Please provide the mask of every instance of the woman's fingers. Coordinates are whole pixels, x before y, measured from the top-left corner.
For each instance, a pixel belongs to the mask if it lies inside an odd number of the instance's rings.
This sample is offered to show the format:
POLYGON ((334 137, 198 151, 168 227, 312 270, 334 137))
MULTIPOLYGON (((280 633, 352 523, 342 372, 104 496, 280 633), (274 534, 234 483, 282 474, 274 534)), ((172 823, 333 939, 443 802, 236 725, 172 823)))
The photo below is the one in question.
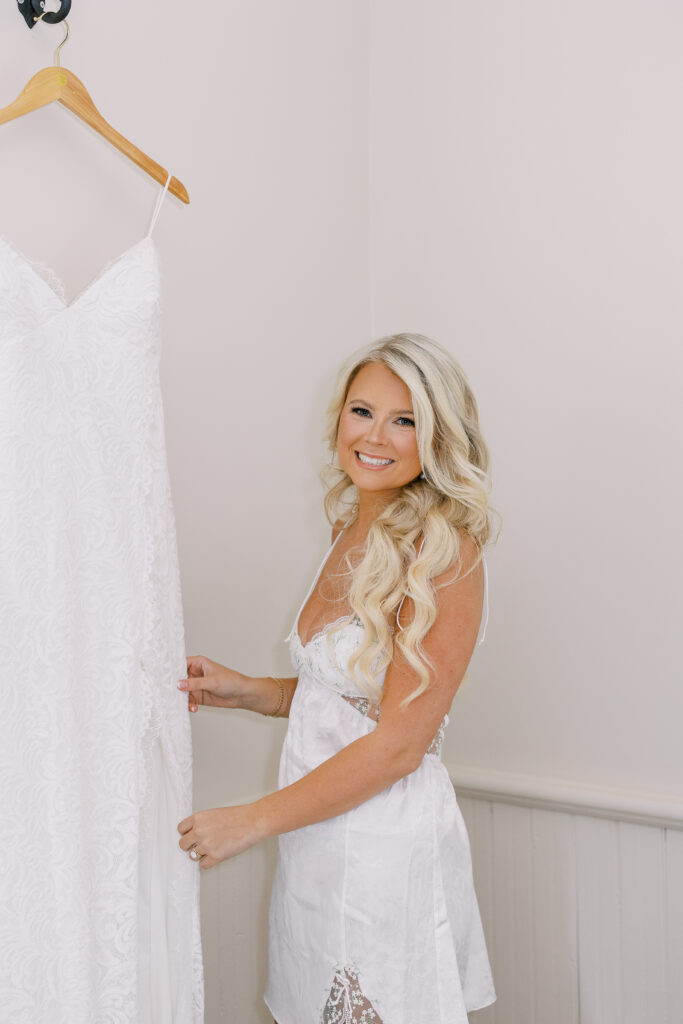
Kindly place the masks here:
POLYGON ((262 827, 258 824, 253 804, 234 807, 225 807, 196 812, 179 824, 178 830, 181 834, 179 841, 179 847, 204 869, 210 868, 224 860, 237 855, 248 848, 263 837, 262 827))
POLYGON ((211 862, 203 866, 210 867, 216 862, 207 857, 206 853, 202 848, 194 829, 194 815, 183 821, 178 826, 178 830, 181 834, 179 845, 182 851, 191 856, 191 859, 197 862, 202 866, 207 859, 211 862), (196 851, 195 855, 191 852, 196 851))
POLYGON ((187 666, 188 676, 196 678, 201 677, 210 672, 211 666, 211 662, 203 656, 190 656, 186 658, 187 666))
POLYGON ((178 689, 188 693, 188 710, 191 712, 196 712, 201 701, 201 691, 194 692, 188 688, 192 685, 196 685, 196 680, 184 679, 179 681, 178 685, 178 689))
POLYGON ((179 681, 178 688, 184 692, 188 692, 188 710, 195 713, 198 709, 198 698, 192 690, 193 681, 202 677, 202 688, 206 687, 205 664, 206 660, 201 656, 191 656, 186 659, 187 665, 188 677, 179 681))
POLYGON ((190 677, 180 680, 178 684, 179 689, 186 692, 190 691, 201 692, 199 691, 215 692, 218 685, 218 678, 214 675, 208 675, 201 678, 201 683, 196 677, 190 677))
MULTIPOLYGON (((199 841, 192 827, 190 827, 183 831, 183 827, 187 822, 181 822, 177 829, 182 833, 179 842, 180 849, 189 854, 192 849, 197 850, 197 856, 191 859, 196 860, 205 854, 199 848, 199 841)), ((192 819, 187 820, 192 821, 192 819)))
POLYGON ((178 681, 178 688, 181 692, 188 693, 188 706, 191 711, 196 711, 199 705, 214 707, 238 707, 240 698, 248 691, 247 679, 231 669, 202 657, 187 658, 188 666, 188 676, 178 681))

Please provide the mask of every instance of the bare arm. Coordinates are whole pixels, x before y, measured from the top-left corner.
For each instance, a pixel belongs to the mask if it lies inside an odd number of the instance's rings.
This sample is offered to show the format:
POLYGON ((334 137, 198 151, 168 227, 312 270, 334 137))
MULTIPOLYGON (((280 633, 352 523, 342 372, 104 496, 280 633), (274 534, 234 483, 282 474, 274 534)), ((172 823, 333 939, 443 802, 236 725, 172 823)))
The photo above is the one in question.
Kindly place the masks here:
MULTIPOLYGON (((203 656, 194 656, 187 659, 188 677, 180 681, 177 688, 188 693, 188 707, 191 712, 197 711, 199 706, 244 709, 271 716, 280 703, 280 690, 278 682, 272 677, 250 677, 219 664, 203 656)), ((291 701, 298 681, 296 676, 280 680, 284 688, 284 700, 276 717, 288 717, 291 701)))
MULTIPOLYGON (((480 563, 473 572, 453 583, 451 573, 436 581, 437 588, 438 616, 424 641, 424 650, 434 667, 435 677, 428 690, 402 711, 401 702, 417 687, 419 680, 413 669, 397 655, 386 673, 380 719, 375 731, 353 742, 292 785, 247 805, 199 812, 179 825, 181 849, 189 849, 195 842, 202 856, 201 867, 209 867, 221 860, 237 854, 259 840, 309 825, 345 812, 367 800, 418 767, 451 704, 473 652, 481 615, 483 592, 483 568, 480 563)), ((474 561, 474 544, 467 541, 463 548, 463 573, 474 561)), ((401 617, 405 622, 411 611, 407 601, 401 617)))

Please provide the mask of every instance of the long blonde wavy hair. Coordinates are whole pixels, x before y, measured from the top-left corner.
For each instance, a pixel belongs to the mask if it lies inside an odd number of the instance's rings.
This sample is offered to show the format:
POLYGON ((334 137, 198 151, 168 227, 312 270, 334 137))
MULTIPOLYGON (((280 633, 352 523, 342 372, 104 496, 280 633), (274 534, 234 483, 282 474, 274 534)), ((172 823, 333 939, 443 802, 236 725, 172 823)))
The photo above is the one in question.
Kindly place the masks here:
POLYGON ((436 590, 432 580, 451 568, 454 580, 460 576, 462 535, 471 536, 479 553, 469 572, 478 564, 492 532, 488 449, 480 432, 477 403, 462 368, 442 346, 420 334, 398 334, 383 338, 355 354, 341 369, 327 415, 326 439, 333 457, 324 475, 330 479, 324 505, 330 523, 347 526, 357 518, 358 493, 350 478, 336 463, 338 426, 350 387, 361 368, 370 363, 382 363, 408 386, 412 399, 422 475, 404 486, 372 523, 360 562, 353 568, 347 555, 350 584, 347 594, 352 613, 332 630, 340 629, 356 615, 364 628, 364 640, 348 664, 359 685, 377 702, 381 695, 375 679, 391 661, 397 647, 417 674, 420 682, 403 704, 407 705, 429 687, 433 670, 421 644, 437 616, 436 590), (403 629, 396 614, 406 597, 413 602, 413 616, 403 629))

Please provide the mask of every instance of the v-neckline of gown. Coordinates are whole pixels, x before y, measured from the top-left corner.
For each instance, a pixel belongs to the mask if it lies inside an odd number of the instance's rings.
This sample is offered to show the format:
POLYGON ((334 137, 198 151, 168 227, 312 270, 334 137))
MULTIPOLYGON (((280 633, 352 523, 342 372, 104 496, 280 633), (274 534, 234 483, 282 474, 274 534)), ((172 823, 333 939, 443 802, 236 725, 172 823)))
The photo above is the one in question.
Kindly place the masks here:
POLYGON ((317 639, 324 635, 328 630, 337 625, 349 616, 349 612, 332 621, 327 623, 318 630, 304 643, 299 632, 299 628, 300 616, 313 593, 325 567, 339 539, 344 531, 344 527, 342 527, 334 541, 328 549, 308 591, 300 607, 295 620, 291 635, 295 637, 303 651, 317 639))
MULTIPOLYGON (((309 589, 298 611, 290 636, 295 638, 303 651, 317 639, 325 635, 327 631, 336 626, 349 616, 349 612, 326 624, 318 630, 304 643, 299 632, 300 616, 310 598, 336 544, 344 530, 343 526, 339 533, 326 553, 309 589)), ((480 623, 476 644, 478 646, 484 642, 489 616, 488 571, 485 557, 482 558, 484 573, 484 594, 482 619, 480 623)))
POLYGON ((0 234, 0 242, 10 255, 14 257, 59 305, 63 312, 67 312, 73 309, 93 291, 97 285, 104 281, 111 271, 139 248, 147 244, 151 245, 151 251, 155 253, 155 247, 151 235, 147 235, 133 243, 104 266, 71 300, 67 300, 65 287, 60 277, 46 264, 33 260, 28 257, 4 236, 0 234), (41 273, 41 269, 48 273, 55 281, 56 287, 41 273))

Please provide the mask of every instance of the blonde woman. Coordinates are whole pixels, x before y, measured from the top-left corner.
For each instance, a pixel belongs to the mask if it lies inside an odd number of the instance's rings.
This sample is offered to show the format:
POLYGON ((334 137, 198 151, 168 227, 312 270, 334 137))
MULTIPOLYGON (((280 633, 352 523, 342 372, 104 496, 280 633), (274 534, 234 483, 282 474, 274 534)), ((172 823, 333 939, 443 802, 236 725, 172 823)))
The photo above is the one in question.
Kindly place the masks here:
POLYGON ((245 708, 290 719, 281 759, 280 790, 248 805, 200 811, 179 824, 181 848, 206 869, 269 836, 279 836, 279 856, 271 903, 267 1003, 278 1024, 467 1024, 467 1013, 496 999, 472 879, 468 837, 439 751, 448 712, 478 639, 483 639, 486 579, 483 551, 492 531, 488 495, 488 453, 479 428, 476 402, 461 368, 443 348, 423 336, 403 334, 384 339, 357 355, 343 368, 329 411, 328 440, 336 463, 325 505, 333 525, 332 545, 299 611, 289 639, 296 676, 283 680, 248 677, 201 657, 188 658, 188 679, 181 682, 193 711, 200 705, 245 708))

